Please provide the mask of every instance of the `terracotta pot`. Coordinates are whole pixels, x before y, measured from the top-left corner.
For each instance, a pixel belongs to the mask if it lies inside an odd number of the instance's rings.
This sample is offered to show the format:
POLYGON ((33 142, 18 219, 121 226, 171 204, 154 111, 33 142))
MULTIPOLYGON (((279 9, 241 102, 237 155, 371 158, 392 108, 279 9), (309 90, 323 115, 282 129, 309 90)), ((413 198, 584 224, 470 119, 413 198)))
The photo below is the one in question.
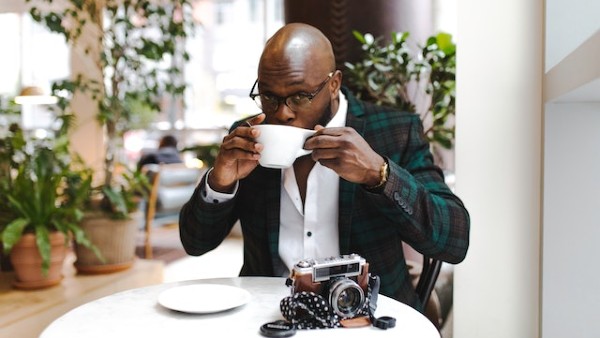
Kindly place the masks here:
POLYGON ((137 212, 132 215, 131 219, 125 220, 114 220, 100 214, 90 214, 86 215, 80 224, 88 239, 98 248, 105 260, 104 263, 96 256, 94 252, 87 248, 76 244, 75 251, 77 258, 75 265, 78 272, 84 274, 93 274, 110 273, 124 270, 130 268, 136 259, 135 252, 138 226, 143 219, 143 212, 137 212))
POLYGON ((51 259, 48 274, 44 275, 42 271, 42 259, 36 243, 36 238, 34 234, 24 234, 20 240, 13 246, 10 256, 11 262, 15 272, 15 279, 14 286, 21 289, 39 289, 53 286, 59 283, 63 278, 62 273, 63 263, 67 252, 67 248, 64 234, 60 232, 50 232, 51 254, 51 259))

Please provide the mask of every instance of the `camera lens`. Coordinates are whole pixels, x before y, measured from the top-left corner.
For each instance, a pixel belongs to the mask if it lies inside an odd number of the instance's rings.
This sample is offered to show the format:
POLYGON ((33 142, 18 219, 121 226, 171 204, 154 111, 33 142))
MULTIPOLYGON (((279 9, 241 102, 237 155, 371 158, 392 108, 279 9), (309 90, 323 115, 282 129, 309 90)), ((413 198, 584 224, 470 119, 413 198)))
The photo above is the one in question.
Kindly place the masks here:
POLYGON ((355 281, 345 278, 333 281, 329 289, 329 302, 335 314, 336 314, 344 318, 350 318, 355 316, 357 312, 361 309, 364 303, 364 293, 361 287, 355 281))

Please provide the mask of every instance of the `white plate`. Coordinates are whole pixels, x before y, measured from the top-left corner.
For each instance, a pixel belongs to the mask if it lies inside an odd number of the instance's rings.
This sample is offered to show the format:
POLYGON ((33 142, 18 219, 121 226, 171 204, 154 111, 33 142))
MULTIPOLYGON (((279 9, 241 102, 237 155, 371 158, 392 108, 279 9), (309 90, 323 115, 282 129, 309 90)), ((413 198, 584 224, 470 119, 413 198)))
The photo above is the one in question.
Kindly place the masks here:
POLYGON ((234 286, 215 284, 196 284, 192 285, 178 286, 163 291, 159 294, 158 303, 167 308, 178 311, 190 313, 213 313, 228 310, 246 304, 251 298, 251 294, 245 290, 234 286))

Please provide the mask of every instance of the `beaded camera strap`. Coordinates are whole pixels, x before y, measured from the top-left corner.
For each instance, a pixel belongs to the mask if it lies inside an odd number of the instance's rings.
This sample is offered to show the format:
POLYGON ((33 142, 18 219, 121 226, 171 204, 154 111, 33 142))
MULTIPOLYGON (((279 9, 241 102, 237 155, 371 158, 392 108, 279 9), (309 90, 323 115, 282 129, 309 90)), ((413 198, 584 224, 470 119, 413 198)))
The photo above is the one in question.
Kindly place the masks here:
POLYGON ((354 317, 350 318, 341 318, 331 310, 331 307, 326 298, 313 292, 298 292, 281 300, 280 305, 280 309, 283 316, 294 329, 314 329, 344 327, 353 327, 371 325, 384 329, 391 328, 395 323, 395 319, 392 324, 390 321, 394 318, 388 317, 375 318, 374 315, 377 305, 377 298, 379 291, 380 281, 378 276, 369 276, 369 281, 365 301, 361 309, 359 309, 354 317))

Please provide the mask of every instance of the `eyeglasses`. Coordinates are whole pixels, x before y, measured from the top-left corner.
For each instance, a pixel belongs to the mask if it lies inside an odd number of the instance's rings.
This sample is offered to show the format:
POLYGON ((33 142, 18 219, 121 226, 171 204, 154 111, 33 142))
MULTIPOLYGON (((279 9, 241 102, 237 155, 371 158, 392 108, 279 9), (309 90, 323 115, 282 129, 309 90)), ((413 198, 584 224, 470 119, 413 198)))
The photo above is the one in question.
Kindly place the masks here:
POLYGON ((332 71, 313 93, 295 93, 286 97, 282 97, 270 94, 253 93, 258 86, 258 78, 255 82, 250 92, 249 96, 263 112, 268 113, 276 112, 281 102, 288 106, 292 111, 297 112, 305 111, 309 108, 312 101, 325 86, 332 77, 334 73, 332 71))

